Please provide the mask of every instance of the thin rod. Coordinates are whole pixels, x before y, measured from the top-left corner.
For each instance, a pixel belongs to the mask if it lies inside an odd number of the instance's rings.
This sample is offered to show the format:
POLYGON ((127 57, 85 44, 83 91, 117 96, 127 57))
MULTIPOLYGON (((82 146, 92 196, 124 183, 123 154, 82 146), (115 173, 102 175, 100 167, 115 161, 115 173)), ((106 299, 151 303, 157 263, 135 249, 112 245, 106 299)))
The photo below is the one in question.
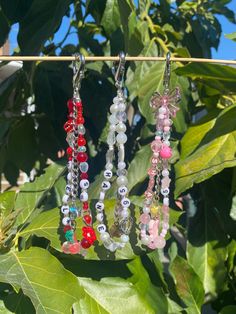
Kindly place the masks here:
MULTIPOLYGON (((0 61, 71 61, 75 60, 75 57, 71 56, 0 56, 0 61)), ((191 62, 208 63, 223 64, 227 64, 236 65, 236 60, 227 60, 215 59, 193 58, 187 58, 171 57, 170 61, 175 62, 191 62)), ((152 57, 136 56, 138 57, 131 56, 127 56, 125 61, 164 61, 167 59, 164 57, 152 57)), ((84 61, 119 61, 119 57, 115 56, 86 56, 84 61)))

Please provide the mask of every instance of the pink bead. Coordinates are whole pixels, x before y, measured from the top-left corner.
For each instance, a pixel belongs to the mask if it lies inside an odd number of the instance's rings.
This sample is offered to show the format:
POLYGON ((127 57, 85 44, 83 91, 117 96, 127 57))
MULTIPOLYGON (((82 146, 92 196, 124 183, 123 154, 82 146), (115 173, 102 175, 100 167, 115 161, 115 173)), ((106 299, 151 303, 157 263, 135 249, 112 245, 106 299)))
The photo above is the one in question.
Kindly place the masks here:
POLYGON ((163 123, 165 127, 166 126, 170 126, 171 124, 170 120, 168 119, 164 119, 163 123))
POLYGON ((163 130, 165 131, 163 132, 169 132, 170 131, 170 127, 168 126, 164 126, 163 130))
POLYGON ((155 140, 156 140, 160 141, 161 139, 161 137, 159 136, 155 136, 155 140))
POLYGON ((161 102, 163 106, 167 106, 168 102, 168 96, 163 96, 161 100, 161 102))
POLYGON ((157 174, 157 170, 155 169, 149 169, 148 172, 149 176, 155 176, 157 174))
POLYGON ((148 199, 152 198, 153 194, 153 193, 147 190, 148 191, 144 191, 146 192, 144 193, 146 198, 148 199))
POLYGON ((162 212, 166 214, 169 212, 169 207, 165 205, 163 205, 162 208, 162 212))
POLYGON ((151 240, 148 244, 148 247, 153 250, 156 249, 155 243, 152 241, 151 240))
POLYGON ((164 114, 160 114, 158 115, 159 119, 163 120, 165 118, 164 114))
POLYGON ((161 147, 161 145, 160 141, 156 140, 154 140, 151 144, 151 148, 153 152, 158 153, 161 147))
POLYGON ((68 254, 70 253, 70 243, 68 242, 64 242, 62 246, 62 249, 63 253, 68 254))
POLYGON ((153 243, 154 242, 155 247, 160 249, 165 247, 166 243, 165 239, 162 237, 158 236, 154 239, 153 243))
POLYGON ((164 159, 169 159, 172 155, 172 150, 169 146, 165 145, 163 145, 160 151, 160 156, 164 159))
POLYGON ((78 242, 74 242, 76 243, 70 244, 69 250, 71 254, 78 254, 80 251, 80 243, 78 242))
POLYGON ((158 164, 158 160, 159 161, 157 157, 152 157, 151 159, 151 163, 154 165, 158 164))
POLYGON ((148 224, 150 220, 150 216, 147 214, 142 214, 140 217, 140 222, 144 224, 148 224))

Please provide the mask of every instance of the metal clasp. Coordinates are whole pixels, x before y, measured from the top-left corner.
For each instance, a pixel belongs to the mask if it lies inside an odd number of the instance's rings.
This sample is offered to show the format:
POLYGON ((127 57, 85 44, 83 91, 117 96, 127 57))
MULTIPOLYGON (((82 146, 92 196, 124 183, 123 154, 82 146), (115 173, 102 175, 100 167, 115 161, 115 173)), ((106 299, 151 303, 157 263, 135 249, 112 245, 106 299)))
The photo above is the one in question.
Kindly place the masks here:
POLYGON ((126 56, 124 52, 123 51, 119 53, 119 63, 116 70, 116 62, 113 63, 112 72, 114 76, 115 80, 115 84, 117 88, 121 88, 123 84, 125 68, 125 64, 126 60, 125 61, 126 56))
POLYGON ((165 68, 163 84, 165 89, 165 92, 168 92, 169 90, 170 83, 171 71, 171 53, 169 52, 167 52, 166 57, 166 64, 165 68))
POLYGON ((75 97, 79 97, 79 91, 81 86, 81 82, 84 76, 85 68, 85 58, 83 54, 75 53, 74 55, 75 59, 72 64, 73 66, 73 83, 74 95, 75 97), (79 66, 78 64, 79 62, 79 66))

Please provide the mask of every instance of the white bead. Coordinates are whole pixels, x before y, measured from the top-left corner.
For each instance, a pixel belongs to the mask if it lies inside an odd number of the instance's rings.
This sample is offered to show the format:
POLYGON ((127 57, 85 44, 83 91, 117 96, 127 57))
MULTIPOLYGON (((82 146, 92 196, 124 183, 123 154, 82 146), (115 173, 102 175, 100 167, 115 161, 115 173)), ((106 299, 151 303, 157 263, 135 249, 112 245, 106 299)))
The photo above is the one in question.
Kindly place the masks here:
POLYGON ((113 113, 117 112, 119 109, 118 105, 116 104, 114 104, 110 106, 110 112, 113 113))
POLYGON ((117 244, 114 242, 112 243, 108 246, 108 248, 111 252, 115 252, 117 248, 117 244))
POLYGON ((149 242, 149 236, 145 235, 147 236, 143 236, 141 239, 142 244, 147 245, 149 242))
POLYGON ((124 195, 126 195, 128 191, 128 188, 125 186, 120 186, 118 189, 118 193, 123 196, 124 195))
POLYGON ((103 174, 104 174, 104 178, 107 179, 111 179, 113 175, 112 171, 108 170, 105 170, 103 174))
POLYGON ((163 199, 163 203, 165 206, 169 206, 169 198, 165 197, 163 199))
POLYGON ((165 114, 167 111, 168 110, 164 107, 160 107, 159 110, 158 110, 160 114, 165 114))
POLYGON ((166 236, 167 232, 167 230, 163 229, 160 234, 160 236, 164 238, 166 236))
POLYGON ((70 171, 72 168, 72 162, 70 161, 68 161, 67 167, 70 171))
POLYGON ((110 131, 115 132, 116 130, 116 125, 114 124, 110 124, 110 128, 109 126, 110 131))
POLYGON ((97 202, 95 205, 95 207, 98 212, 102 212, 104 208, 104 204, 101 202, 97 202))
POLYGON ((104 200, 105 196, 105 194, 102 190, 99 195, 99 199, 102 200, 104 200))
POLYGON ((66 226, 66 225, 70 225, 71 223, 71 219, 68 217, 64 217, 62 220, 62 224, 66 226))
POLYGON ((66 194, 64 196, 63 194, 62 201, 62 202, 66 204, 68 201, 70 196, 66 194))
POLYGON ((118 177, 116 181, 117 181, 118 186, 126 186, 128 184, 128 180, 126 176, 121 176, 119 177, 118 177))
POLYGON ((131 202, 130 201, 128 198, 123 198, 121 201, 122 206, 125 207, 129 207, 131 202))
POLYGON ((118 122, 117 118, 115 114, 111 114, 113 115, 110 115, 108 119, 111 124, 116 124, 118 122))
POLYGON ((112 184, 108 181, 103 181, 101 185, 102 189, 105 190, 105 191, 110 189, 111 185, 112 184))
POLYGON ((127 137, 125 133, 121 132, 122 133, 118 133, 116 137, 118 143, 121 144, 122 144, 126 143, 127 139, 127 137))
POLYGON ((162 172, 162 176, 168 176, 169 174, 169 173, 168 169, 163 169, 162 172))
POLYGON ((98 232, 100 233, 104 233, 106 230, 106 226, 103 224, 99 224, 97 227, 98 232))
POLYGON ((122 102, 121 103, 120 102, 118 106, 119 110, 120 111, 125 111, 126 109, 126 104, 122 102))
POLYGON ((61 208, 61 212, 65 215, 69 214, 69 206, 62 206, 61 208))
POLYGON ((118 169, 122 170, 126 168, 126 163, 124 161, 120 161, 119 163, 118 161, 118 169))
POLYGON ((112 170, 113 166, 113 164, 111 163, 107 163, 105 166, 106 170, 112 170))
POLYGON ((109 233, 106 232, 102 232, 104 233, 101 233, 100 238, 102 242, 103 240, 103 242, 108 240, 110 237, 109 233))
POLYGON ((150 213, 150 208, 146 207, 143 208, 143 213, 146 214, 150 213))
POLYGON ((83 203, 84 202, 88 200, 88 193, 84 191, 80 194, 80 199, 83 203))
POLYGON ((116 131, 120 133, 121 132, 125 132, 127 128, 126 129, 126 125, 123 123, 121 122, 117 124, 116 127, 116 131))
POLYGON ((70 194, 71 190, 71 186, 68 184, 67 184, 65 189, 67 194, 70 194))
POLYGON ((162 225, 163 229, 164 229, 168 230, 169 228, 169 223, 165 222, 164 221, 162 225))
POLYGON ((123 243, 127 243, 129 240, 129 236, 125 234, 122 234, 120 238, 123 243))
POLYGON ((120 100, 118 96, 117 96, 113 98, 113 102, 114 104, 118 104, 120 100))
POLYGON ((101 213, 97 214, 96 217, 97 221, 102 222, 104 217, 105 216, 101 213))
POLYGON ((125 218, 129 217, 129 211, 126 209, 125 209, 121 211, 121 217, 123 218, 125 218))
POLYGON ((168 195, 170 191, 169 192, 169 188, 165 188, 163 189, 162 187, 161 192, 161 193, 163 196, 167 196, 168 195))
POLYGON ((67 175, 67 180, 70 181, 72 180, 72 174, 69 172, 67 175))
POLYGON ((87 189, 89 186, 89 181, 87 179, 83 179, 80 181, 80 185, 81 189, 87 189))
POLYGON ((168 146, 170 146, 170 141, 166 140, 165 142, 164 140, 164 144, 168 146))
POLYGON ((163 120, 165 117, 163 114, 159 114, 158 118, 159 116, 159 119, 163 120))

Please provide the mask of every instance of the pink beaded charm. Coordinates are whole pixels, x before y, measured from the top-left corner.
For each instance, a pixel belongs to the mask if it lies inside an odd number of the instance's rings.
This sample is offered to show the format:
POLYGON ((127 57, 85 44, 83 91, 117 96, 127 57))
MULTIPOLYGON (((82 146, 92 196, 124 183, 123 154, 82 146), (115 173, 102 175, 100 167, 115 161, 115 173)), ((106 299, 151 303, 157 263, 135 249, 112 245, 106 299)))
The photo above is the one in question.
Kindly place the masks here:
POLYGON ((172 149, 168 146, 164 144, 163 144, 161 149, 160 152, 160 157, 164 159, 169 159, 172 155, 172 149))

